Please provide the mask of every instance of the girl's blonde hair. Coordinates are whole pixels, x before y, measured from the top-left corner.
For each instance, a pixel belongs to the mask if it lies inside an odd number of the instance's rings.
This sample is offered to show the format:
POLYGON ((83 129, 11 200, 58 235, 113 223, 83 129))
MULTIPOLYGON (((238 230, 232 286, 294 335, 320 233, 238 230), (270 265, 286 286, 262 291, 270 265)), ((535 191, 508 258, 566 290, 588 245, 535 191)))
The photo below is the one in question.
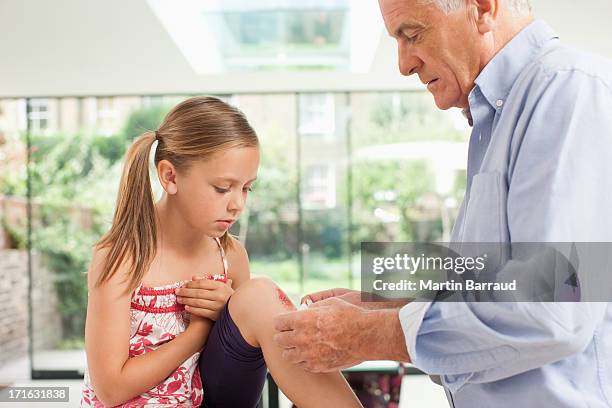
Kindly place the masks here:
MULTIPOLYGON (((149 158, 151 147, 157 139, 158 143, 154 157, 155 166, 162 160, 167 160, 174 165, 177 171, 186 171, 192 163, 208 159, 215 154, 228 149, 238 147, 259 147, 257 135, 241 111, 214 97, 198 96, 186 100, 179 104, 168 113, 158 130, 145 133, 138 137, 128 149, 121 179, 113 221, 111 228, 96 244, 96 248, 109 248, 108 257, 95 285, 99 285, 111 278, 124 262, 130 262, 129 274, 130 278, 129 291, 133 290, 139 285, 155 256, 157 245, 157 225, 153 194, 149 173, 149 158)), ((225 250, 232 246, 232 237, 226 232, 221 238, 221 243, 225 250)))

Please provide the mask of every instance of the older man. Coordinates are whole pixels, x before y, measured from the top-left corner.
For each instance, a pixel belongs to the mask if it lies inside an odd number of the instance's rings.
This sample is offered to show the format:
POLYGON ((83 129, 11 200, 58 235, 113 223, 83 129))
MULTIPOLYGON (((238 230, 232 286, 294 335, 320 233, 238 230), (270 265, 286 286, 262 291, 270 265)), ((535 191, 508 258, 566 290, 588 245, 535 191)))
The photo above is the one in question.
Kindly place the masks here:
MULTIPOLYGON (((387 30, 398 43, 400 72, 404 75, 418 74, 440 109, 462 108, 473 128, 469 144, 467 192, 453 231, 454 242, 558 242, 597 241, 612 242, 612 179, 609 164, 612 160, 612 65, 606 60, 563 47, 552 29, 542 21, 534 21, 527 0, 378 0, 387 30)), ((358 292, 338 289, 309 295, 315 303, 308 309, 279 316, 276 322, 278 344, 285 348, 284 357, 312 371, 339 369, 365 360, 382 359, 409 361, 428 374, 439 376, 452 407, 612 407, 612 306, 608 303, 467 303, 415 302, 408 304, 362 303, 358 292)))

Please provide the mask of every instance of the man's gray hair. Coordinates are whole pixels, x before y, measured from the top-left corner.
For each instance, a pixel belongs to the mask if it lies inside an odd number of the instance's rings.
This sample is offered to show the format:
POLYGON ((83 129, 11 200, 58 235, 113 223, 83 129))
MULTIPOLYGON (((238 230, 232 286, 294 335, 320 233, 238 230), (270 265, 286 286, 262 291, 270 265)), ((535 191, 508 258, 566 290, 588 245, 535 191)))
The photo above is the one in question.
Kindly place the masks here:
MULTIPOLYGON (((513 15, 518 16, 522 16, 527 15, 531 13, 531 6, 529 0, 504 0, 505 6, 510 10, 513 15)), ((451 12, 459 9, 465 6, 465 0, 421 0, 423 4, 433 3, 437 6, 443 11, 447 14, 451 12)))

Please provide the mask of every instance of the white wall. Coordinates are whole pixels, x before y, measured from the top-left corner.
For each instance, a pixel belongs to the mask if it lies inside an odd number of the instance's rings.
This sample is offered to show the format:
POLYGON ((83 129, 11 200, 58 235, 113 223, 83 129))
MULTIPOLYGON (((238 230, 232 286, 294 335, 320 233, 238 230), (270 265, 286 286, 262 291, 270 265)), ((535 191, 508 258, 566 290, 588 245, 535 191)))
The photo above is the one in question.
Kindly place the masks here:
MULTIPOLYGON (((383 35, 371 72, 366 74, 328 73, 260 73, 233 75, 196 75, 144 0, 0 0, 0 97, 92 95, 275 92, 305 90, 369 90, 422 89, 416 78, 403 78, 397 73, 396 52, 393 40, 383 35)), ((607 20, 612 14, 612 0, 532 0, 536 14, 549 22, 567 43, 612 57, 612 46, 608 41, 612 36, 612 26, 607 20)))

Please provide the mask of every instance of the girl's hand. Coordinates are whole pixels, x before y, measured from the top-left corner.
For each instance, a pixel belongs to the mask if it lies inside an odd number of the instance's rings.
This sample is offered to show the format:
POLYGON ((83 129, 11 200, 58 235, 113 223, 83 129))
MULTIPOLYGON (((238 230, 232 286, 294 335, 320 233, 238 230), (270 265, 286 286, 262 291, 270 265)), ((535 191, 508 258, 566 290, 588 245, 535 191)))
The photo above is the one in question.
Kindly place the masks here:
POLYGON ((187 282, 183 287, 176 289, 177 302, 184 304, 187 311, 193 315, 216 321, 221 311, 234 291, 231 286, 232 282, 230 279, 225 282, 198 277, 193 277, 191 282, 187 282))

